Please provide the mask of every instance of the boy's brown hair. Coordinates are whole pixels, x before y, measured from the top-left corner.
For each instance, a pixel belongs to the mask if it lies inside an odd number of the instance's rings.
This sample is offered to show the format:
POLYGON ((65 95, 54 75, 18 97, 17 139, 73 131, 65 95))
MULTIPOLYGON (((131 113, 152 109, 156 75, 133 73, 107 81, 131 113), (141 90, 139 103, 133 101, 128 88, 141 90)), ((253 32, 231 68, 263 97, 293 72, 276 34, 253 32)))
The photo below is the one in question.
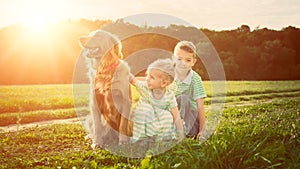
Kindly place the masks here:
POLYGON ((180 49, 185 51, 189 53, 193 53, 193 57, 196 58, 197 54, 196 56, 196 48, 194 44, 192 42, 188 41, 181 41, 177 43, 174 49, 174 54, 176 50, 180 49))

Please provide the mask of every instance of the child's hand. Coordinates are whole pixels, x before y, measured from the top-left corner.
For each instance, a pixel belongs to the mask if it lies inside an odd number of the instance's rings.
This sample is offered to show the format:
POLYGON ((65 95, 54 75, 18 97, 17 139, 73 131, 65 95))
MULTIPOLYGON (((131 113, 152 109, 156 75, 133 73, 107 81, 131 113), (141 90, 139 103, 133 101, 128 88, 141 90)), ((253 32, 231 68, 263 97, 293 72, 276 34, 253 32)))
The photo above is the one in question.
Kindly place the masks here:
POLYGON ((181 142, 182 141, 184 137, 184 133, 182 129, 181 131, 178 131, 178 142, 181 142))

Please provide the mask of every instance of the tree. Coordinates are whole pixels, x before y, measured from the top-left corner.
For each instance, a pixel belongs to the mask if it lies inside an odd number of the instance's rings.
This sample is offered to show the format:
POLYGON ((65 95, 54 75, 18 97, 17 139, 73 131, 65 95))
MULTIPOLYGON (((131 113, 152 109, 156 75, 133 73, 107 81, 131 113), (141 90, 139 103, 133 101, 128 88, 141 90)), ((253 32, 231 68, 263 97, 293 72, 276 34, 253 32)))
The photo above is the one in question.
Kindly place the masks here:
POLYGON ((250 32, 250 27, 247 25, 240 25, 242 26, 237 29, 239 32, 244 32, 245 33, 250 32))

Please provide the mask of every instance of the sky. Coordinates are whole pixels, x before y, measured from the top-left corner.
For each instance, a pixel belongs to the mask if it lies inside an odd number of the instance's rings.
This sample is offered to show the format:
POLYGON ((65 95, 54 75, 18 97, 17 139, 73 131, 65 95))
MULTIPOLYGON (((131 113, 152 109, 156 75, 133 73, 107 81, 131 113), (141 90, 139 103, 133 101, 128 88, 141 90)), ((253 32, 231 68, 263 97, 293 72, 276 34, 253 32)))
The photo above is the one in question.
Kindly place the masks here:
POLYGON ((127 18, 133 16, 143 16, 142 18, 146 19, 145 13, 151 13, 165 15, 169 17, 155 17, 150 19, 156 22, 145 21, 140 24, 155 25, 161 23, 171 23, 179 20, 189 24, 198 28, 205 28, 213 30, 230 30, 235 29, 244 24, 250 26, 251 29, 268 27, 267 28, 276 30, 280 30, 285 27, 290 26, 300 27, 300 0, 250 0, 246 1, 236 0, 150 0, 52 0, 48 1, 38 0, 0 0, 0 27, 18 23, 30 26, 39 26, 54 22, 69 19, 74 20, 83 18, 92 20, 99 19, 99 20, 106 19, 114 20, 118 19, 127 18))

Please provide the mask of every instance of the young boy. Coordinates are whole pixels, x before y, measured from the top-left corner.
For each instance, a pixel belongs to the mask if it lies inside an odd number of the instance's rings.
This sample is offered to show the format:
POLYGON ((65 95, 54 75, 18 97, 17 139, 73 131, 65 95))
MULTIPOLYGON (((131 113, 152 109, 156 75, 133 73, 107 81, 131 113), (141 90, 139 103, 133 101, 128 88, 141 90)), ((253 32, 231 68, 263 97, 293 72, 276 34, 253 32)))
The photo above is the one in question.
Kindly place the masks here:
POLYGON ((191 42, 187 41, 181 41, 177 43, 174 49, 174 54, 173 58, 176 63, 175 76, 175 80, 177 87, 175 94, 177 100, 180 113, 181 117, 184 121, 185 130, 187 137, 197 138, 203 136, 205 128, 205 118, 204 103, 204 99, 206 95, 202 82, 201 77, 196 72, 191 69, 195 64, 197 60, 196 49, 195 45, 191 42))
POLYGON ((176 139, 176 134, 177 134, 179 141, 184 137, 182 122, 180 117, 175 96, 173 92, 166 88, 173 82, 174 78, 175 71, 174 62, 170 59, 159 59, 150 64, 147 71, 146 81, 140 81, 133 77, 131 79, 131 83, 136 86, 141 96, 139 101, 134 112, 134 116, 133 135, 132 140, 133 142, 140 141, 154 140, 158 141, 167 140, 171 140, 176 139), (175 133, 175 126, 177 130, 177 133, 175 133))

